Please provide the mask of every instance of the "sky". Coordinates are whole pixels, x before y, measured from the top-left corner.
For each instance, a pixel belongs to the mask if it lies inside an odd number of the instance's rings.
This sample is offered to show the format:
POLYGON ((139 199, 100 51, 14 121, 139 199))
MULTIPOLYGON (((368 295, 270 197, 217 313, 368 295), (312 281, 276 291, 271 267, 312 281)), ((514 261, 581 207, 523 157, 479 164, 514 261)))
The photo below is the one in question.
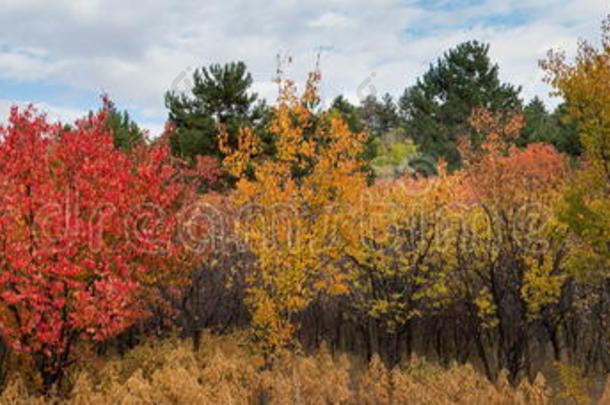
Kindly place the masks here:
POLYGON ((562 49, 573 56, 579 38, 598 43, 601 21, 610 11, 609 0, 237 0, 209 1, 203 0, 153 0, 139 1, 107 0, 0 0, 0 122, 4 122, 11 105, 33 103, 53 120, 71 121, 100 106, 100 94, 107 93, 120 108, 127 109, 135 120, 154 135, 160 132, 167 117, 162 97, 167 90, 188 91, 193 70, 214 63, 244 60, 253 76, 255 91, 272 102, 278 89, 273 82, 279 59, 293 62, 282 66, 288 76, 300 81, 314 68, 318 54, 323 77, 322 100, 327 103, 341 93, 356 103, 370 94, 398 96, 447 50, 463 41, 475 39, 489 43, 491 59, 500 65, 500 79, 523 87, 522 97, 527 101, 538 94, 551 108, 560 101, 549 97, 549 89, 537 64, 549 49, 562 49))

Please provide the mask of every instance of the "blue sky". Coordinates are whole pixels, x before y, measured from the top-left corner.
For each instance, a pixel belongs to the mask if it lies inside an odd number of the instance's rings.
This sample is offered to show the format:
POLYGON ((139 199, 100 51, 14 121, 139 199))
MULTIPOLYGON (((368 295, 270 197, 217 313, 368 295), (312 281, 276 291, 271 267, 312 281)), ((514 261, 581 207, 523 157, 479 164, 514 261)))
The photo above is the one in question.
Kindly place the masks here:
POLYGON ((195 0, 155 0, 126 2, 117 0, 4 0, 0 22, 0 120, 4 120, 11 104, 35 103, 53 119, 69 121, 98 106, 100 93, 106 92, 122 108, 128 109, 135 119, 154 134, 160 132, 167 115, 163 103, 163 94, 167 89, 187 90, 193 68, 215 62, 245 60, 255 79, 255 90, 272 101, 276 91, 273 82, 277 55, 292 57, 293 63, 287 67, 288 75, 301 80, 314 65, 317 53, 321 53, 321 67, 324 78, 323 99, 329 102, 335 95, 344 94, 354 102, 371 93, 398 95, 447 49, 465 40, 476 39, 491 43, 491 56, 500 66, 502 79, 522 87, 525 100, 539 94, 551 105, 558 103, 550 98, 536 62, 551 48, 561 48, 573 54, 578 38, 596 41, 602 18, 610 12, 608 0, 527 0, 513 1, 491 0, 308 0, 225 0, 218 2, 195 0))

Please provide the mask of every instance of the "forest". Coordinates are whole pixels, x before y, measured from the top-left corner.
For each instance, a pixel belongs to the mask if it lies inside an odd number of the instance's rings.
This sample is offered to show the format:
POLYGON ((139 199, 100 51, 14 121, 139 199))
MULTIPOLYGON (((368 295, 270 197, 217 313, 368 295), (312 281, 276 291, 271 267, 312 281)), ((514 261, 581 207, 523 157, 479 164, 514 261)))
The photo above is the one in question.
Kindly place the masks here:
POLYGON ((0 404, 68 403, 81 404, 478 404, 610 403, 610 220, 610 16, 602 23, 600 45, 580 40, 575 58, 553 49, 539 65, 561 103, 551 111, 539 96, 525 103, 519 87, 503 82, 486 43, 472 40, 448 49, 401 97, 369 95, 356 105, 340 95, 325 107, 321 101, 322 68, 313 70, 301 83, 285 77, 286 60, 277 62, 278 100, 270 104, 252 91, 253 80, 244 62, 206 65, 192 72, 192 92, 166 91, 168 120, 163 134, 153 138, 104 94, 101 107, 73 123, 56 123, 34 107, 12 107, 8 121, 0 130, 0 404))

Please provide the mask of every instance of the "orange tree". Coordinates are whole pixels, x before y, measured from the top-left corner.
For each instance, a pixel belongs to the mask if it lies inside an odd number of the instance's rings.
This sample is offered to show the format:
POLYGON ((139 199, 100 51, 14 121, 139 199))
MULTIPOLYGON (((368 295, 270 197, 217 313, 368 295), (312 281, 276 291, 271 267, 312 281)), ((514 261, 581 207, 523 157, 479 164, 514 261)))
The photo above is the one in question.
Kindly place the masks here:
POLYGON ((563 264, 566 248, 563 227, 557 223, 554 212, 564 189, 567 172, 565 157, 548 145, 531 144, 525 149, 516 148, 510 141, 517 137, 523 124, 522 116, 515 115, 507 119, 480 109, 474 112, 470 122, 478 132, 487 134, 481 145, 473 145, 467 140, 460 147, 464 163, 465 190, 469 204, 462 207, 462 220, 458 222, 456 244, 457 262, 454 279, 469 304, 474 316, 480 318, 480 324, 472 331, 478 340, 478 349, 489 376, 493 374, 492 370, 507 369, 514 382, 522 372, 530 370, 529 345, 536 327, 542 327, 536 320, 560 299, 566 275, 563 264), (493 347, 492 342, 498 342, 495 354, 485 354, 485 347, 493 347))
POLYGON ((352 206, 358 199, 366 185, 362 169, 363 163, 359 158, 363 150, 364 134, 352 133, 345 122, 334 112, 316 112, 318 72, 309 76, 304 93, 299 97, 294 82, 281 80, 279 101, 272 111, 272 118, 267 130, 276 138, 277 156, 261 160, 253 159, 259 143, 251 131, 244 130, 237 150, 226 150, 225 165, 238 179, 233 199, 240 212, 238 226, 251 251, 256 257, 256 268, 248 276, 248 303, 251 308, 254 331, 265 353, 270 354, 293 343, 293 335, 295 331, 294 315, 305 308, 320 293, 340 294, 346 292, 345 276, 340 270, 338 264, 347 246, 354 242, 355 218, 352 214, 352 206))

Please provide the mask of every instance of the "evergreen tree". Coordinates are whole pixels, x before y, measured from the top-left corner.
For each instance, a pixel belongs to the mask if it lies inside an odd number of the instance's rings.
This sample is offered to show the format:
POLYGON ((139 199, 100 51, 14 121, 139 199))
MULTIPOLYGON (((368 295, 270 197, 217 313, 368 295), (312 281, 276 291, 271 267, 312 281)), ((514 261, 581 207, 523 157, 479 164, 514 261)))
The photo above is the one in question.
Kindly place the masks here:
POLYGON ((333 101, 331 105, 330 110, 334 110, 338 112, 348 125, 352 132, 360 132, 364 130, 364 126, 362 122, 358 113, 358 108, 346 99, 343 95, 338 95, 333 101))
POLYGON ((112 101, 108 101, 108 112, 106 118, 106 123, 110 128, 114 137, 114 146, 126 151, 130 151, 136 144, 145 141, 144 131, 132 120, 129 114, 126 110, 120 112, 112 101))
POLYGON ((397 128, 400 123, 396 104, 391 95, 386 93, 379 101, 375 95, 370 95, 365 98, 358 110, 361 120, 373 138, 379 137, 393 129, 397 128))
POLYGON ((525 106, 523 112, 526 123, 526 125, 522 131, 520 137, 517 141, 519 146, 524 146, 533 142, 548 142, 554 137, 557 130, 553 117, 547 110, 542 100, 537 96, 529 102, 529 104, 525 106))
MULTIPOLYGON (((106 114, 105 122, 109 127, 114 139, 114 146, 124 151, 129 152, 137 144, 146 140, 146 131, 140 128, 136 122, 132 120, 127 110, 120 111, 117 107, 116 104, 105 95, 102 98, 104 106, 96 112, 92 111, 88 113, 89 118, 96 116, 105 110, 106 114)), ((69 124, 65 124, 62 131, 69 131, 75 128, 69 124)))
POLYGON ((474 135, 469 128, 468 120, 473 109, 482 107, 494 111, 516 110, 522 108, 519 96, 520 88, 501 82, 498 75, 499 70, 498 65, 492 64, 488 56, 489 46, 476 41, 470 41, 461 44, 445 53, 412 87, 407 88, 399 101, 400 112, 409 135, 413 138, 421 152, 434 158, 443 158, 448 162, 450 170, 460 167, 460 158, 457 149, 457 140, 461 135, 474 135))
POLYGON ((568 108, 566 104, 562 102, 555 110, 552 115, 557 129, 555 138, 551 141, 558 150, 574 157, 580 156, 582 152, 582 147, 577 122, 568 113, 568 108))
MULTIPOLYGON (((224 65, 215 64, 195 70, 193 74, 193 87, 190 95, 169 91, 165 94, 165 103, 169 111, 169 122, 175 126, 175 130, 170 139, 172 151, 175 155, 193 159, 197 156, 212 156, 220 159, 224 157, 219 148, 217 124, 223 125, 229 134, 231 144, 237 147, 239 129, 246 126, 257 128, 262 128, 267 114, 267 107, 263 101, 258 101, 258 95, 251 91, 253 80, 244 62, 232 62, 224 65)), ((270 145, 264 145, 266 152, 270 152, 270 145)))
POLYGON ((524 146, 530 143, 539 142, 552 144, 557 150, 571 156, 579 156, 581 150, 577 128, 574 122, 570 120, 566 113, 566 108, 565 104, 560 104, 553 113, 548 112, 543 102, 539 97, 535 97, 523 110, 526 122, 526 126, 522 131, 521 137, 517 140, 518 146, 524 146))

